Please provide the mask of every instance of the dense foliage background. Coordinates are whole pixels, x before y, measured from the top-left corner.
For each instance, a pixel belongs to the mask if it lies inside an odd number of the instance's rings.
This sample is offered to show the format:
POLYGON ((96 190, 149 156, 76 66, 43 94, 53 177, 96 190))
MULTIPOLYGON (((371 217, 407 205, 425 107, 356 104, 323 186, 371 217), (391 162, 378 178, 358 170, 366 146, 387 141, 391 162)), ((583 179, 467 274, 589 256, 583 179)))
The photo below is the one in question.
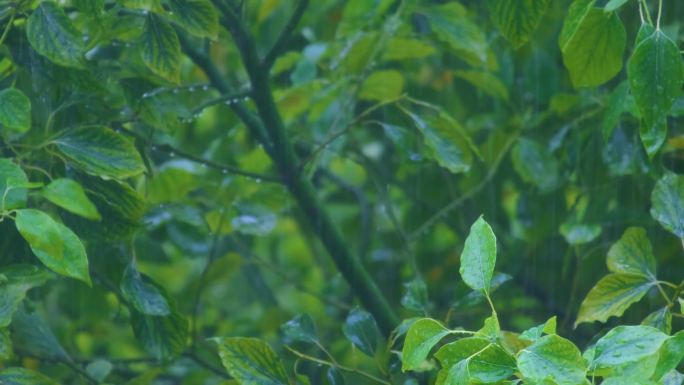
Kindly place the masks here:
POLYGON ((682 54, 684 3, 677 0, 461 0, 297 0, 0 0, 0 366, 0 383, 7 384, 369 384, 645 384, 682 384, 684 346, 682 296, 684 289, 684 111, 682 54), (470 339, 455 340, 461 328, 477 330, 470 339))

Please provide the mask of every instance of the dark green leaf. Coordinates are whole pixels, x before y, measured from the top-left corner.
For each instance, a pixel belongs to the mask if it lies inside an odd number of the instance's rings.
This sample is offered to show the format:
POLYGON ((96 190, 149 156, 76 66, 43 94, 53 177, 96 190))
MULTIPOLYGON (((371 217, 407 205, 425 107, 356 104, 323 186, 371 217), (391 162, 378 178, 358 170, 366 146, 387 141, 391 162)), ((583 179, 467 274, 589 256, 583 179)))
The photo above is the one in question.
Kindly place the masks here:
POLYGON ((61 362, 72 362, 71 358, 64 348, 57 339, 50 327, 47 323, 45 318, 36 313, 27 313, 21 309, 15 313, 12 325, 12 335, 16 348, 36 357, 40 357, 61 362))
POLYGON ((360 309, 356 308, 351 311, 348 315, 343 328, 344 335, 359 349, 366 354, 370 356, 374 355, 376 351, 377 343, 379 337, 378 328, 375 320, 371 314, 360 309))
POLYGON ((145 65, 155 74, 165 79, 177 84, 180 80, 181 50, 179 41, 175 31, 171 25, 164 19, 153 12, 149 12, 145 22, 140 45, 140 54, 145 65))
POLYGON ((287 373, 279 357, 268 344, 258 339, 252 338, 215 338, 214 340, 218 345, 220 358, 224 366, 230 375, 244 385, 289 385, 287 373))
POLYGON ((0 329, 0 361, 5 361, 11 359, 13 354, 12 343, 10 336, 9 329, 5 328, 0 329))
MULTIPOLYGON (((438 350, 435 355, 443 368, 449 368, 456 365, 460 362, 467 361, 467 370, 471 378, 476 381, 483 383, 493 383, 511 377, 516 370, 516 360, 500 346, 494 344, 490 341, 486 339, 475 337, 467 337, 445 345, 438 350)), ((444 384, 449 384, 448 380, 444 384)))
POLYGON ((628 104, 626 101, 630 95, 630 87, 628 81, 622 81, 611 93, 603 116, 602 127, 603 135, 605 140, 609 140, 613 134, 613 130, 618 126, 622 114, 627 111, 628 104))
POLYGON ((34 11, 28 19, 26 28, 28 39, 34 49, 39 53, 57 64, 65 66, 82 66, 84 60, 83 56, 85 48, 81 34, 72 23, 70 19, 56 3, 49 1, 43 1, 34 11))
POLYGON ((100 220, 101 217, 94 204, 92 203, 79 183, 73 180, 65 178, 60 178, 53 181, 42 190, 42 196, 54 204, 74 214, 93 220, 100 220))
POLYGON ((83 245, 78 237, 68 228, 62 224, 55 221, 47 214, 35 209, 22 209, 17 211, 15 223, 18 230, 30 246, 32 251, 45 266, 59 274, 77 279, 91 286, 88 264, 88 259, 83 245))
POLYGON ((418 311, 425 311, 428 304, 428 296, 427 287, 423 279, 419 277, 417 277, 412 280, 404 284, 405 292, 401 300, 401 304, 409 310, 418 311))
POLYGON ((0 125, 1 125, 11 130, 23 133, 29 130, 31 126, 31 103, 27 96, 19 90, 14 88, 10 88, 0 91, 0 125))
POLYGON ((133 143, 126 138, 111 129, 100 126, 82 127, 65 131, 51 141, 60 152, 75 166, 90 174, 105 177, 121 179, 140 174, 145 170, 142 160, 133 143))
POLYGON ((282 325, 280 329, 287 344, 291 343, 295 341, 311 343, 317 342, 318 338, 316 334, 315 326, 314 322, 308 314, 300 314, 282 325))
POLYGON ((326 372, 327 385, 344 385, 345 381, 343 376, 341 372, 333 367, 330 367, 326 372))
POLYGON ((219 28, 219 18, 217 10, 209 0, 168 0, 167 4, 169 8, 170 18, 189 32, 194 35, 200 37, 206 37, 214 39, 218 36, 219 28))
POLYGON ((465 283, 474 290, 483 292, 486 295, 488 295, 496 261, 496 238, 489 224, 481 217, 471 226, 470 232, 465 242, 461 260, 460 274, 465 283))
POLYGON ((540 23, 545 12, 551 2, 550 0, 487 0, 492 20, 499 29, 505 38, 516 48, 520 47, 529 40, 540 23))
POLYGON ((32 288, 43 285, 51 276, 44 270, 32 265, 10 265, 0 269, 0 328, 6 328, 10 323, 13 315, 21 302, 26 297, 26 293, 32 288))
POLYGON ((154 316, 167 316, 172 312, 166 299, 153 284, 146 282, 146 277, 142 277, 135 265, 132 263, 127 266, 124 272, 120 285, 121 292, 124 298, 139 312, 145 315, 154 316))
POLYGON ((42 374, 28 369, 16 367, 11 367, 1 370, 0 371, 0 382, 4 385, 59 385, 57 382, 42 374))
POLYGON ((524 138, 520 138, 517 142, 512 151, 511 155, 514 168, 523 180, 536 186, 543 192, 548 192, 553 190, 558 186, 560 181, 559 172, 559 166, 558 162, 547 147, 530 139, 524 138))
POLYGON ((187 343, 188 331, 188 321, 173 308, 170 315, 166 316, 153 316, 143 314, 135 310, 131 310, 131 324, 135 335, 148 353, 158 360, 163 361, 168 361, 177 358, 185 349, 187 343))
POLYGON ((605 5, 604 10, 606 12, 611 12, 615 11, 621 7, 629 1, 630 0, 611 0, 605 5))
POLYGON ((670 334, 672 330, 672 313, 668 307, 664 307, 650 314, 642 321, 641 325, 651 326, 656 328, 662 331, 663 333, 670 334))

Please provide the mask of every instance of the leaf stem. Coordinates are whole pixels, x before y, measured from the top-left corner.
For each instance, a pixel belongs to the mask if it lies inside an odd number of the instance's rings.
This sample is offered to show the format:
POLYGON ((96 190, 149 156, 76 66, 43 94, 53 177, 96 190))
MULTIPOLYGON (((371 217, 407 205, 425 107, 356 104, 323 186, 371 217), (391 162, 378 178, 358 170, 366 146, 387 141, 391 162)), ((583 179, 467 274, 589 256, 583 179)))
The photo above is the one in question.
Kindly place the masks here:
POLYGON ((640 0, 640 13, 642 8, 643 8, 645 15, 646 13, 646 18, 649 24, 652 25, 653 25, 653 23, 651 15, 647 5, 646 0, 640 0))
POLYGON ((2 46, 10 30, 14 20, 16 14, 17 13, 13 12, 9 20, 7 25, 4 30, 2 36, 0 36, 0 46, 2 46))
POLYGON ((659 30, 660 30, 660 24, 662 12, 663 2, 662 0, 659 0, 658 7, 658 11, 656 25, 656 29, 659 30))
POLYGON ((366 378, 385 385, 392 385, 391 383, 373 375, 369 373, 353 368, 348 367, 341 365, 328 361, 314 357, 308 355, 300 352, 287 345, 283 346, 289 351, 298 357, 303 359, 323 365, 335 368, 344 371, 362 376, 366 378))

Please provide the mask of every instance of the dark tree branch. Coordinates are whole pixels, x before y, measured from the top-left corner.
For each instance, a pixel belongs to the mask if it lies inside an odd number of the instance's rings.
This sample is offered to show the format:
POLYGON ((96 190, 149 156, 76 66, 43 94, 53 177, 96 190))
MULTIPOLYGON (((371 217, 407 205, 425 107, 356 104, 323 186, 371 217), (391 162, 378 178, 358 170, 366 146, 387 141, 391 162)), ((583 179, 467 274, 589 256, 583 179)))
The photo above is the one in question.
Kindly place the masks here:
POLYGON ((310 0, 299 0, 293 13, 283 30, 271 49, 262 60, 264 71, 268 72, 280 54, 286 51, 287 45, 290 41, 292 36, 303 16, 310 0))
MULTIPOLYGON (((247 117, 246 125, 260 136, 256 139, 271 146, 270 155, 279 172, 284 183, 297 202, 309 223, 331 256, 339 270, 366 309, 373 314, 383 332, 388 336, 398 324, 398 318, 387 300, 363 265, 350 251, 346 242, 324 208, 312 184, 298 169, 299 160, 287 135, 285 127, 273 97, 269 81, 268 71, 264 68, 256 50, 256 44, 244 25, 242 20, 234 10, 220 1, 213 2, 222 13, 224 26, 231 34, 241 54, 243 64, 248 74, 253 92, 253 98, 259 117, 256 122, 251 112, 247 117), (266 135, 262 135, 261 127, 266 129, 266 135)), ((208 71, 207 75, 219 90, 223 93, 227 92, 223 78, 216 76, 217 72, 210 60, 205 57, 191 56, 192 60, 201 59, 196 64, 208 71)))

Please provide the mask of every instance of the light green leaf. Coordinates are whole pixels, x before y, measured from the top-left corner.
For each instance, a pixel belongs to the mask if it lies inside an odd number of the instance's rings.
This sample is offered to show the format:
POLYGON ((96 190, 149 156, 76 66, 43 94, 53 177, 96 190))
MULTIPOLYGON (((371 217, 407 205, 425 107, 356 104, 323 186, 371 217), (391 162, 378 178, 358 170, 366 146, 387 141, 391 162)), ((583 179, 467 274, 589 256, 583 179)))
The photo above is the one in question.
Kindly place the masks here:
POLYGON ((218 345, 220 358, 224 366, 230 375, 243 385, 285 385, 289 384, 288 377, 284 367, 279 357, 268 344, 258 339, 252 338, 215 338, 214 340, 218 345))
POLYGON ((45 266, 59 274, 77 279, 91 285, 88 266, 88 261, 85 249, 79 238, 68 228, 62 224, 55 221, 47 214, 35 209, 17 209, 15 223, 18 231, 28 243, 32 251, 45 266))
POLYGON ((606 322, 610 316, 621 316, 627 308, 641 299, 655 283, 649 278, 640 275, 616 273, 605 276, 590 290, 580 307, 575 326, 584 322, 591 322, 595 321, 606 322))
POLYGON ((100 220, 101 217, 95 206, 87 196, 79 183, 73 180, 65 178, 60 178, 53 181, 42 190, 42 196, 54 204, 74 214, 93 220, 100 220))
POLYGON ((471 227, 468 237, 466 238, 461 258, 460 274, 465 283, 474 290, 482 292, 488 296, 496 260, 496 238, 489 224, 481 216, 471 227))
POLYGON ((667 334, 670 334, 672 330, 672 313, 669 307, 666 306, 650 314, 642 321, 641 325, 651 326, 656 328, 667 334))
POLYGON ((140 9, 150 11, 159 12, 163 12, 164 10, 160 0, 120 0, 121 3, 126 7, 134 9, 140 9))
POLYGON ((25 298, 28 291, 33 288, 43 285, 46 281, 50 279, 50 275, 45 270, 32 265, 21 265, 17 264, 8 266, 0 269, 0 277, 2 277, 2 282, 0 282, 0 328, 5 328, 11 323, 12 317, 19 305, 25 298))
POLYGON ((423 135, 425 143, 431 152, 431 156, 436 160, 438 164, 454 173, 461 173, 469 171, 473 161, 473 157, 470 139, 462 126, 446 113, 440 110, 436 115, 419 116, 411 112, 402 109, 413 121, 417 129, 423 135))
POLYGON ((483 71, 471 70, 458 70, 454 72, 456 76, 465 80, 489 96, 496 99, 507 101, 509 97, 508 90, 501 80, 491 73, 483 71))
POLYGON ((28 179, 23 170, 10 159, 4 159, 0 158, 0 211, 10 210, 25 207, 27 202, 27 189, 24 187, 28 185, 28 179))
POLYGON ((675 43, 660 30, 657 30, 639 42, 632 56, 629 60, 627 70, 630 86, 643 121, 641 137, 648 154, 652 156, 658 151, 666 137, 667 126, 666 118, 672 106, 675 97, 680 94, 684 75, 684 66, 679 49, 675 43))
POLYGON ((69 18, 64 12, 56 3, 49 1, 43 1, 33 12, 28 19, 26 28, 28 40, 33 48, 41 55, 45 56, 53 62, 60 65, 67 66, 78 67, 83 65, 85 48, 81 34, 71 22, 69 18))
POLYGON ((504 37, 516 48, 520 47, 528 41, 541 22, 543 16, 551 2, 550 0, 488 0, 487 2, 493 23, 498 27, 504 37))
POLYGON ((156 286, 151 283, 146 282, 148 279, 140 274, 135 265, 131 262, 124 271, 120 286, 121 292, 123 296, 136 310, 145 315, 156 316, 168 316, 171 312, 170 306, 163 294, 158 290, 156 286))
POLYGON ((29 130, 31 126, 31 102, 25 94, 19 90, 14 88, 10 88, 0 91, 0 125, 12 130, 23 133, 29 130))
POLYGON ((559 47, 562 49, 575 34, 579 26, 594 6, 596 0, 574 0, 568 10, 567 15, 564 20, 563 26, 559 38, 559 47))
POLYGON ((626 32, 623 24, 616 13, 607 14, 598 8, 592 8, 582 19, 569 39, 561 46, 564 64, 568 69, 575 88, 599 86, 609 80, 619 73, 623 64, 623 57, 626 44, 626 32))
POLYGON ((558 162, 547 147, 533 140, 525 138, 520 138, 512 150, 511 156, 515 170, 520 175, 523 180, 536 186, 543 192, 549 192, 555 189, 558 185, 560 181, 559 172, 559 166, 558 162))
POLYGON ((469 385, 471 378, 469 371, 469 360, 464 360, 456 363, 455 365, 447 366, 439 372, 437 380, 435 385, 469 385))
POLYGON ((556 315, 548 320, 543 324, 536 326, 525 331, 521 333, 520 337, 531 341, 535 341, 542 337, 543 334, 556 334, 556 330, 557 322, 556 315))
POLYGON ((586 364, 578 348, 571 342, 557 335, 548 335, 541 338, 531 345, 520 352, 517 359, 518 367, 525 380, 542 381, 549 380, 558 385, 577 385, 584 384, 587 369, 586 364))
POLYGON ((602 230, 601 226, 592 224, 572 223, 575 221, 566 221, 559 227, 559 231, 570 245, 579 245, 589 243, 596 239, 601 234, 602 230))
POLYGON ((142 173, 145 169, 140 155, 132 142, 109 128, 99 126, 83 127, 67 130, 51 141, 56 147, 73 165, 90 174, 108 178, 122 179, 142 173))
POLYGON ((356 347, 369 356, 373 356, 376 350, 378 337, 378 328, 375 320, 371 314, 360 309, 356 308, 351 311, 348 316, 343 327, 343 331, 348 340, 352 342, 356 347))
POLYGON ((417 321, 412 324, 407 333, 404 343, 402 354, 402 371, 415 370, 421 367, 421 364, 427 359, 428 355, 432 349, 439 341, 451 332, 437 321, 432 319, 425 318, 417 321))
POLYGON ((673 173, 667 172, 656 184, 651 196, 651 200, 652 206, 650 212, 652 217, 661 224, 662 227, 674 234, 681 239, 684 239, 684 177, 673 173))
POLYGON ((619 241, 612 245, 608 253, 607 260, 608 269, 612 272, 619 273, 642 275, 655 281, 656 273, 656 262, 651 243, 646 233, 645 229, 637 227, 629 227, 623 234, 619 241))
POLYGON ((103 12, 105 0, 72 0, 72 4, 80 11, 88 15, 88 16, 95 17, 99 15, 103 12))
POLYGON ((366 100, 381 102, 386 102, 398 99, 402 94, 405 82, 403 75, 399 72, 395 70, 384 70, 380 71, 377 71, 370 75, 364 82, 359 92, 359 99, 366 100))
MULTIPOLYGON (((442 368, 449 368, 461 362, 467 361, 467 368, 471 378, 482 383, 493 383, 511 377, 516 370, 516 360, 500 346, 494 344, 487 339, 475 337, 467 337, 445 345, 436 352, 435 356, 440 362, 442 368)), ((445 384, 450 383, 446 380, 445 384)))
POLYGON ((684 359, 684 331, 680 331, 669 338, 664 342, 659 351, 659 358, 653 378, 659 380, 665 376, 669 372, 677 367, 684 359))
POLYGON ((149 12, 144 25, 140 45, 140 54, 143 61, 150 70, 157 75, 173 83, 178 83, 180 79, 181 50, 179 41, 175 31, 171 25, 164 19, 153 12, 149 12))
POLYGON ((596 343, 595 354, 594 358, 591 364, 592 369, 596 369, 616 367, 625 364, 634 362, 657 353, 663 343, 667 340, 668 336, 659 330, 649 326, 618 326, 610 331, 596 343))
POLYGON ((54 381, 50 378, 38 372, 23 368, 14 367, 4 369, 0 370, 0 382, 4 385, 59 385, 58 382, 54 381))
POLYGON ((214 39, 218 36, 219 30, 219 16, 217 11, 213 4, 208 0, 168 0, 167 4, 171 20, 172 20, 192 34, 199 37, 206 37, 214 39))
POLYGON ((401 37, 395 37, 389 40, 383 54, 383 59, 389 61, 397 60, 395 61, 424 58, 435 53, 435 48, 431 45, 421 40, 401 37))
POLYGON ((131 308, 131 324, 135 335, 148 353, 158 360, 165 361, 169 361, 178 357, 186 348, 188 333, 188 321, 172 307, 170 315, 166 316, 161 316, 145 315, 131 308))
POLYGON ((606 12, 613 12, 617 10, 629 1, 630 0, 611 0, 605 5, 604 10, 606 12))

